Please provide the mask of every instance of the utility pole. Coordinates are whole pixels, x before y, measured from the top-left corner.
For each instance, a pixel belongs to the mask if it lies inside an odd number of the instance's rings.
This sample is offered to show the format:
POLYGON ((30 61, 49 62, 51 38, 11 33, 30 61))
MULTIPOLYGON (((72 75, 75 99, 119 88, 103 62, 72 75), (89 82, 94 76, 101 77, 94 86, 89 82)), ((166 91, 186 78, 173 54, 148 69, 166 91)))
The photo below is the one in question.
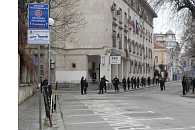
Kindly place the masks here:
POLYGON ((39 93, 39 130, 42 130, 42 118, 41 113, 42 115, 41 111, 42 109, 41 102, 41 86, 42 88, 40 81, 40 49, 41 51, 40 47, 41 48, 39 44, 38 46, 38 77, 37 75, 38 79, 39 90, 40 88, 39 93))

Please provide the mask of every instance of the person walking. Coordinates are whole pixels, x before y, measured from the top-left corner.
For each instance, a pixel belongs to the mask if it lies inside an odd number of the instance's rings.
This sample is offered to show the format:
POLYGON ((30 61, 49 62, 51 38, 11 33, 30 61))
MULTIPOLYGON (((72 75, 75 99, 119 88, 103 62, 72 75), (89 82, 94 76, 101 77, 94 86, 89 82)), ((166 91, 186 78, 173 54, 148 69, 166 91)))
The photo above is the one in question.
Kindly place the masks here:
POLYGON ((192 92, 194 95, 195 87, 195 76, 192 81, 192 92))
POLYGON ((161 91, 163 91, 164 83, 163 78, 161 76, 159 82, 160 80, 160 87, 161 91))
POLYGON ((163 89, 165 92, 165 78, 163 78, 163 89))
POLYGON ((187 84, 185 76, 183 76, 182 83, 183 92, 183 96, 186 95, 186 90, 187 84))
POLYGON ((119 80, 116 75, 115 78, 111 81, 113 81, 114 89, 115 87, 115 92, 119 92, 119 86, 118 88, 119 82, 119 80))
POLYGON ((84 84, 84 94, 87 94, 88 83, 85 77, 84 84))
POLYGON ((103 78, 104 82, 103 80, 104 84, 104 87, 103 87, 105 91, 106 94, 107 90, 106 82, 109 82, 106 78, 104 74, 103 78))
POLYGON ((82 76, 80 81, 81 89, 81 95, 85 94, 84 93, 84 89, 85 85, 84 76, 82 76))
POLYGON ((124 92, 126 91, 126 78, 124 77, 122 81, 124 92))
POLYGON ((130 76, 129 78, 128 76, 127 81, 128 90, 130 90, 130 76))

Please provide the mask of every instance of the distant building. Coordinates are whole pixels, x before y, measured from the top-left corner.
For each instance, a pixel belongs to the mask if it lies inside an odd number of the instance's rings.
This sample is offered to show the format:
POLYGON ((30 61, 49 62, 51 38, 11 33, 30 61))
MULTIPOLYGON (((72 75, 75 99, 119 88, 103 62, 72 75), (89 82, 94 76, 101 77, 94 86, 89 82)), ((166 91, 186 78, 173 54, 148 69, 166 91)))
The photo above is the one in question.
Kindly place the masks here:
MULTIPOLYGON (((153 76, 153 44, 152 40, 153 32, 153 18, 157 16, 155 12, 145 0, 81 0, 79 4, 78 9, 81 13, 87 22, 84 28, 72 35, 64 41, 65 47, 59 53, 55 55, 56 64, 55 75, 56 80, 60 82, 79 82, 81 76, 85 76, 90 80, 94 80, 98 81, 104 74, 110 82, 115 75, 119 77, 120 81, 123 77, 134 76, 153 76)), ((55 46, 60 46, 61 43, 55 42, 55 46)))
MULTIPOLYGON (((181 65, 179 65, 179 61, 180 49, 181 51, 179 44, 176 40, 175 33, 174 35, 173 31, 169 30, 168 32, 164 34, 160 33, 158 34, 154 34, 154 43, 158 43, 159 46, 160 44, 160 46, 165 48, 166 50, 166 62, 165 66, 166 70, 168 73, 168 79, 171 80, 179 80, 181 76, 180 77, 181 73, 181 70, 179 66, 181 65)), ((156 55, 158 51, 158 49, 154 49, 155 53, 156 55)))

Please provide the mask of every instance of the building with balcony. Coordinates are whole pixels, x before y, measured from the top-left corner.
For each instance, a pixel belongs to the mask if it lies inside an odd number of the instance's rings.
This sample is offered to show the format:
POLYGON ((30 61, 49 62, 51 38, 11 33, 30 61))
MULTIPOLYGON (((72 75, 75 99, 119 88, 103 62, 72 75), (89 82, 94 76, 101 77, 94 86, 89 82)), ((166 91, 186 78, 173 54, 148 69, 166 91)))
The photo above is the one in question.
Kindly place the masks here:
MULTIPOLYGON (((77 32, 73 34, 64 41, 64 48, 59 50, 59 52, 55 54, 55 63, 56 61, 55 76, 56 80, 60 82, 72 82, 79 83, 81 76, 85 76, 89 80, 98 81, 104 74, 109 81, 116 76, 118 76, 120 80, 124 77, 133 76, 143 76, 147 77, 149 76, 153 77, 153 42, 152 38, 153 34, 153 18, 157 17, 155 12, 145 0, 81 0, 79 4, 78 9, 86 21, 86 25, 77 32)), ((56 47, 60 46, 61 42, 55 41, 57 42, 53 43, 56 47)))

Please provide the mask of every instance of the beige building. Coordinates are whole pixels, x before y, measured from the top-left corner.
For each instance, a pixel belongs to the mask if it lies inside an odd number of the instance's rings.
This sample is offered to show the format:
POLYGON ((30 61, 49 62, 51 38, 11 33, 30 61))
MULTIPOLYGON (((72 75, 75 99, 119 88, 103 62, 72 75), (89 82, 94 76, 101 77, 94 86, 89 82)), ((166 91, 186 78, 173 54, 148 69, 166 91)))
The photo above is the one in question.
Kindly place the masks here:
POLYGON ((160 72, 160 68, 157 66, 162 65, 168 66, 167 65, 169 61, 169 60, 167 55, 168 51, 166 47, 162 46, 163 45, 157 42, 155 42, 154 45, 154 51, 155 49, 154 54, 154 58, 156 70, 157 68, 160 72))
POLYGON ((79 10, 85 19, 87 23, 80 31, 76 33, 71 35, 64 43, 58 42, 52 43, 60 47, 63 43, 66 48, 58 50, 60 52, 53 55, 56 63, 55 74, 56 81, 63 82, 79 82, 82 75, 86 77, 90 80, 95 79, 97 82, 104 74, 109 81, 116 75, 118 76, 120 80, 124 77, 131 76, 153 76, 153 44, 152 40, 153 30, 153 18, 158 16, 156 14, 150 6, 145 0, 81 0, 79 4, 79 10))
MULTIPOLYGON (((180 78, 181 69, 180 68, 178 63, 179 61, 180 48, 179 44, 176 40, 175 32, 174 34, 173 31, 169 30, 164 34, 162 33, 158 33, 154 34, 154 42, 160 46, 165 48, 166 50, 166 56, 163 52, 165 58, 163 63, 160 63, 157 65, 161 64, 165 65, 166 68, 165 68, 168 73, 168 80, 179 80, 180 78)), ((162 59, 162 57, 159 57, 159 52, 159 48, 154 48, 155 56, 156 57, 158 57, 160 59, 162 59)))

